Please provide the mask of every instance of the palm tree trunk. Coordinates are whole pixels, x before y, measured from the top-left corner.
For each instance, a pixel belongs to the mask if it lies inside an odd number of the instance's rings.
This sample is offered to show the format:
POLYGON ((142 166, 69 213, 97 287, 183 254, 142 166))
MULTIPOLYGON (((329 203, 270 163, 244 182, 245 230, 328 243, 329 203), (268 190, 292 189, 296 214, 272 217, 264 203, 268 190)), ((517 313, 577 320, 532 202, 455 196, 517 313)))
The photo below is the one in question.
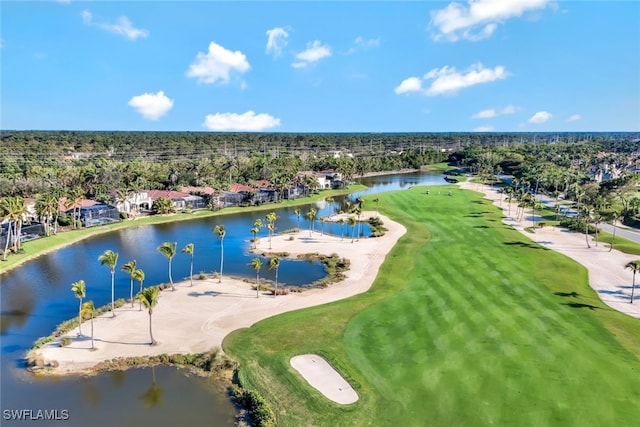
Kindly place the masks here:
POLYGON ((131 307, 135 306, 134 305, 133 294, 133 279, 131 279, 130 282, 130 297, 131 307))
POLYGON ((193 286, 193 255, 191 256, 190 271, 190 286, 193 286))
POLYGON ((221 283, 223 271, 224 252, 223 240, 221 240, 221 253, 220 270, 219 279, 218 283, 221 283))
MULTIPOLYGON (((143 288, 143 282, 144 281, 140 280, 140 290, 138 291, 142 292, 143 288)), ((141 311, 142 303, 143 302, 139 301, 139 311, 141 311)))
POLYGON ((275 290, 274 297, 276 297, 278 292, 278 268, 276 268, 275 279, 275 290))
POLYGON ((3 261, 6 261, 8 253, 9 239, 10 241, 11 233, 11 222, 9 222, 7 231, 7 235, 5 244, 5 248, 3 254, 3 261))
POLYGON ((259 298, 259 275, 257 272, 256 279, 256 286, 257 298, 259 298))
POLYGON ((588 235, 588 224, 589 224, 587 219, 585 217, 585 238, 587 245, 588 249, 589 248, 591 247, 589 242, 588 235))
POLYGON ((634 299, 635 281, 636 272, 634 269, 632 285, 632 290, 630 303, 633 303, 634 299))
POLYGON ((79 305, 79 309, 78 326, 79 330, 78 335, 80 338, 82 335, 81 328, 82 318, 81 313, 82 315, 82 298, 79 298, 80 302, 79 305))
POLYGON ((149 309, 149 329, 151 341, 151 345, 156 345, 157 343, 154 338, 152 332, 152 309, 149 309))
POLYGON ((111 283, 111 307, 112 317, 115 317, 114 306, 114 271, 112 270, 111 274, 112 278, 111 283))
POLYGON ((168 271, 170 282, 171 288, 173 292, 175 290, 172 278, 172 272, 171 263, 171 259, 169 259, 168 266, 168 271))

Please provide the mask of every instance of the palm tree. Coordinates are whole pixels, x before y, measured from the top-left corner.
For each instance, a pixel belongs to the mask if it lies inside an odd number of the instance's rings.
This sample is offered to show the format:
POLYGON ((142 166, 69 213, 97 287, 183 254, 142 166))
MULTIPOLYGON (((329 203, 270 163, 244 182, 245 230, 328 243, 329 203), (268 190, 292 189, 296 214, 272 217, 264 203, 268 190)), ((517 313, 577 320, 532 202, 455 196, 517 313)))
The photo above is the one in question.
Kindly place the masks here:
POLYGON ((84 280, 80 280, 73 283, 71 289, 79 300, 79 308, 78 329, 79 327, 78 336, 81 337, 82 335, 81 328, 82 320, 82 316, 83 298, 86 297, 86 288, 84 280))
POLYGON ((334 197, 328 196, 330 197, 325 198, 325 201, 330 204, 331 208, 330 211, 332 215, 334 211, 333 207, 334 203, 335 200, 334 197))
POLYGON ((298 208, 297 207, 294 211, 294 213, 297 217, 297 228, 299 232, 300 230, 300 222, 301 210, 298 208))
POLYGON ((355 228, 357 221, 355 217, 353 216, 349 216, 347 219, 347 224, 352 227, 352 236, 351 243, 355 242, 354 241, 355 228))
POLYGON ((618 210, 614 208, 610 213, 609 212, 608 218, 611 222, 613 227, 613 230, 611 243, 609 248, 609 252, 611 252, 614 246, 616 234, 617 222, 618 217, 619 218, 620 214, 619 210, 618 210))
POLYGON ((259 272, 261 268, 262 264, 262 262, 260 258, 254 258, 249 264, 249 266, 256 270, 256 284, 257 298, 259 298, 259 272))
POLYGON ((313 230, 317 212, 315 208, 311 208, 307 213, 306 215, 305 215, 307 219, 309 219, 310 224, 309 229, 309 236, 311 236, 313 230))
POLYGON ((133 274, 136 270, 136 262, 137 261, 133 260, 121 266, 121 270, 129 274, 130 276, 130 297, 131 307, 133 307, 134 300, 133 297, 133 283, 134 279, 133 274))
POLYGON ((80 312, 80 319, 87 318, 85 317, 90 316, 91 324, 91 346, 90 350, 92 351, 96 350, 94 343, 94 322, 93 322, 95 314, 95 309, 94 304, 91 300, 81 305, 80 312))
POLYGON ((635 260, 627 263, 625 266, 626 269, 630 269, 633 273, 632 290, 630 303, 633 303, 634 299, 635 281, 635 279, 636 273, 640 271, 640 260, 635 260))
POLYGON ((259 228, 255 227, 252 227, 250 231, 253 235, 253 239, 252 237, 250 248, 252 249, 256 247, 257 238, 256 236, 259 231, 259 228))
POLYGON ((343 218, 341 218, 337 221, 339 225, 340 223, 341 231, 341 240, 343 240, 344 232, 344 226, 345 222, 343 218))
POLYGON ((268 265, 268 269, 271 270, 275 269, 275 288, 274 297, 277 296, 278 286, 278 273, 280 262, 280 258, 276 255, 269 259, 268 265))
POLYGON ((167 258, 168 262, 168 271, 170 283, 172 291, 175 290, 172 278, 172 259, 175 255, 176 251, 177 243, 165 242, 156 249, 167 258))
MULTIPOLYGON (((139 291, 140 293, 143 289, 143 282, 145 278, 145 274, 143 270, 141 269, 136 269, 132 274, 132 278, 139 281, 140 289, 139 287, 139 291)), ((140 303, 139 308, 141 311, 141 308, 142 304, 140 303)))
POLYGON ((278 217, 276 213, 277 212, 272 211, 265 216, 265 220, 267 221, 267 227, 269 231, 269 249, 273 248, 272 247, 271 244, 272 238, 275 228, 275 221, 276 221, 278 217))
POLYGON ((190 286, 193 286, 193 269, 194 249, 194 245, 193 243, 189 243, 182 249, 182 253, 184 253, 190 255, 190 286))
POLYGON ((118 257, 118 253, 111 250, 107 250, 102 254, 98 258, 101 264, 106 266, 110 269, 111 277, 111 301, 112 299, 111 306, 112 317, 115 317, 114 306, 114 280, 115 270, 117 263, 118 257))
POLYGON ((221 283, 222 274, 223 270, 224 252, 224 245, 223 245, 225 234, 226 236, 226 231, 224 225, 216 225, 213 230, 216 235, 220 238, 221 256, 220 266, 219 281, 218 283, 221 283))
POLYGON ((376 216, 377 218, 379 216, 378 212, 379 202, 379 198, 375 198, 374 200, 373 198, 373 201, 376 205, 376 216))
POLYGON ((152 328, 152 320, 153 308, 157 305, 159 298, 159 287, 155 286, 154 287, 146 288, 137 294, 136 298, 148 309, 149 317, 149 329, 151 341, 150 345, 156 345, 157 343, 153 337, 152 328))
POLYGON ((324 235, 324 225, 328 219, 327 216, 322 216, 320 217, 321 227, 321 235, 324 235))

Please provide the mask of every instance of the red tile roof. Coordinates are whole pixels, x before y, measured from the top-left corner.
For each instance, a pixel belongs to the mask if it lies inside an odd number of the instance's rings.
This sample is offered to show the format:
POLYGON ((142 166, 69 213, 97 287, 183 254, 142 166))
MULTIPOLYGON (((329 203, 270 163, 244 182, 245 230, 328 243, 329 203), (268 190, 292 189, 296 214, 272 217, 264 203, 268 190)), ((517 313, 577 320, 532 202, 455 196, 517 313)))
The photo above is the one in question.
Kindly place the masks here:
POLYGON ((207 187, 186 186, 185 186, 181 188, 181 191, 187 193, 203 193, 209 195, 215 194, 216 190, 211 187, 205 186, 207 187))
POLYGON ((230 185, 229 191, 237 193, 242 192, 255 192, 256 190, 255 188, 242 184, 236 183, 234 183, 230 185))

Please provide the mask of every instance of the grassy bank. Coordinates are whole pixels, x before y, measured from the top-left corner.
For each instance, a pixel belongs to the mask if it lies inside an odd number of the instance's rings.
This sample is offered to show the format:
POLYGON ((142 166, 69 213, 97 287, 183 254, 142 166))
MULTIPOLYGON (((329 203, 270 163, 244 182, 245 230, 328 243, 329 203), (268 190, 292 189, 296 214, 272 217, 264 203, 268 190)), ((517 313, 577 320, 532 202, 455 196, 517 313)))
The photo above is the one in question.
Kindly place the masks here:
POLYGON ((18 254, 10 254, 6 261, 0 263, 0 273, 10 270, 29 260, 44 254, 96 235, 130 227, 188 220, 199 218, 226 215, 241 212, 251 212, 264 211, 291 206, 304 205, 328 197, 352 193, 366 189, 364 185, 357 184, 343 190, 325 190, 309 197, 300 198, 293 200, 286 200, 282 202, 249 207, 233 207, 215 211, 205 209, 197 210, 192 213, 178 213, 171 215, 162 215, 143 217, 133 220, 129 220, 98 227, 87 228, 62 232, 58 234, 27 242, 22 245, 25 252, 18 254))
POLYGON ((381 212, 405 225, 408 231, 389 254, 370 292, 339 302, 280 315, 229 335, 222 344, 226 352, 241 363, 237 374, 245 386, 257 389, 267 400, 282 426, 314 425, 319 426, 349 425, 466 426, 470 425, 571 426, 634 425, 640 415, 640 321, 606 307, 588 285, 586 269, 568 258, 533 243, 520 233, 502 224, 499 210, 476 193, 449 186, 454 196, 424 195, 424 187, 377 195, 381 212), (361 400, 345 407, 331 402, 309 386, 288 364, 291 356, 313 352, 324 356, 354 386, 361 400))

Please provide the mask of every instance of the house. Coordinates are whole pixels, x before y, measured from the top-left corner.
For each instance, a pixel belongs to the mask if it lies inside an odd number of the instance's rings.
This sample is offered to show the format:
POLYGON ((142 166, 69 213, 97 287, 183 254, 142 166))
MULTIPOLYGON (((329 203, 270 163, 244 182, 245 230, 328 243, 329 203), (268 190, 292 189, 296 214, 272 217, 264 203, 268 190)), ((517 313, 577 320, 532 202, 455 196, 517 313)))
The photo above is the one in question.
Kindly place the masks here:
MULTIPOLYGON (((76 211, 78 220, 80 221, 83 227, 89 227, 111 223, 119 221, 121 220, 120 213, 116 207, 114 206, 101 203, 97 203, 90 206, 86 206, 80 207, 79 211, 76 211)), ((72 214, 74 210, 69 210, 68 213, 72 214)))
POLYGON ((247 185, 236 183, 234 183, 229 186, 229 191, 224 191, 220 199, 220 204, 225 207, 232 206, 237 206, 250 203, 253 197, 256 192, 255 188, 247 185))
POLYGON ((206 202, 203 197, 190 194, 183 192, 171 190, 146 190, 151 201, 150 209, 154 201, 161 198, 165 198, 171 200, 176 210, 180 210, 202 208, 206 207, 206 202))
POLYGON ((139 213, 144 210, 150 211, 153 201, 149 196, 148 191, 144 190, 142 191, 126 193, 124 200, 118 200, 118 190, 112 190, 108 193, 111 198, 113 205, 117 208, 119 212, 125 213, 127 216, 140 214, 139 213))

